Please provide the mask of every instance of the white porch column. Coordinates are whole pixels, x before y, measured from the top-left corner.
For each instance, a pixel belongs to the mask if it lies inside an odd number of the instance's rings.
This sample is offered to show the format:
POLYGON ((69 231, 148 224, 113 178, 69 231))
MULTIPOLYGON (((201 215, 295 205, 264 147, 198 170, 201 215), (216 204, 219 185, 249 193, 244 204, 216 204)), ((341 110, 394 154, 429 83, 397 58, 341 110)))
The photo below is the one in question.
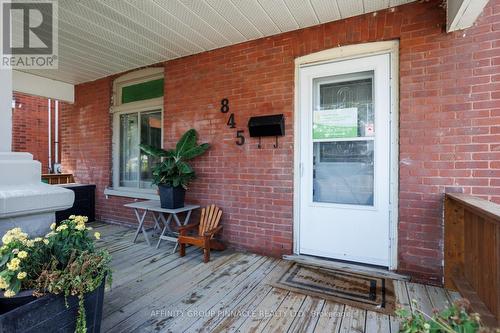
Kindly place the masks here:
MULTIPOLYGON (((72 207, 75 192, 61 187, 41 183, 41 163, 33 160, 33 156, 29 153, 11 152, 12 148, 12 91, 13 87, 11 70, 0 69, 0 237, 8 230, 15 227, 20 227, 32 237, 41 236, 48 232, 50 224, 55 221, 55 212, 72 207)), ((40 88, 44 88, 42 83, 40 88)))
POLYGON ((12 143, 12 69, 0 69, 0 152, 10 152, 12 143))

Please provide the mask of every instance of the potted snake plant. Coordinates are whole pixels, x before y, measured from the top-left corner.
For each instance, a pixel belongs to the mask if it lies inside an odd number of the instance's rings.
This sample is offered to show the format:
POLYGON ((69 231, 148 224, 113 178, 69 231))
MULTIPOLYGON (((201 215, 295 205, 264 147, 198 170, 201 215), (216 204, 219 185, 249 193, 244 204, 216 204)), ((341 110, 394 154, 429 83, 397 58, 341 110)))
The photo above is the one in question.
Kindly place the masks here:
POLYGON ((153 184, 157 185, 159 191, 161 206, 162 208, 173 209, 184 207, 185 192, 189 183, 196 177, 194 169, 186 162, 206 152, 210 146, 208 143, 197 145, 197 133, 195 129, 191 129, 184 133, 174 149, 166 150, 141 143, 140 148, 145 154, 162 159, 152 170, 153 184))

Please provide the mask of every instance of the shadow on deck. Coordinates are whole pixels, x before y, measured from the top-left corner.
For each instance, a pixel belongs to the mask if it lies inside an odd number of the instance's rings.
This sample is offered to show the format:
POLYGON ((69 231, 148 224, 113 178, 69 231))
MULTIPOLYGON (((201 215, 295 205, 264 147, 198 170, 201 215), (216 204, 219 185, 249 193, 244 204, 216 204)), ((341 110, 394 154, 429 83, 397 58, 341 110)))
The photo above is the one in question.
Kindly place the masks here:
MULTIPOLYGON (((214 252, 211 261, 203 265, 201 250, 192 247, 188 248, 186 257, 180 258, 178 253, 172 254, 173 244, 163 241, 159 249, 147 245, 141 236, 136 244, 132 243, 134 230, 124 227, 94 222, 93 227, 102 234, 99 246, 108 248, 113 257, 113 287, 105 293, 102 332, 297 332, 398 332, 399 323, 393 317, 275 288, 267 283, 289 266, 290 262, 253 254, 230 251, 214 252)), ((446 303, 458 298, 458 294, 441 288, 406 282, 396 281, 395 288, 398 304, 410 308, 410 299, 415 299, 424 312, 431 313, 433 308, 443 308, 446 303)))

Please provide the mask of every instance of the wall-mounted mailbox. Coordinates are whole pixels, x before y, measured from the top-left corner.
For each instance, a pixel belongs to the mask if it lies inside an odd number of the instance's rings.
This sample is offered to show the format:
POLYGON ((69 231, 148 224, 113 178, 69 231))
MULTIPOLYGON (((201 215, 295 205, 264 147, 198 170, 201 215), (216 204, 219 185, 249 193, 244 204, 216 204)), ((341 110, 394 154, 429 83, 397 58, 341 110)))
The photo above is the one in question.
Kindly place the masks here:
POLYGON ((251 117, 248 123, 249 131, 251 137, 276 136, 283 136, 285 130, 284 117, 282 113, 277 115, 269 115, 265 116, 251 117))
POLYGON ((285 136, 285 129, 284 114, 278 114, 276 115, 269 115, 265 116, 251 117, 248 123, 250 137, 259 137, 259 148, 261 147, 260 142, 260 137, 269 136, 275 136, 276 140, 275 149, 278 145, 278 136, 285 136))

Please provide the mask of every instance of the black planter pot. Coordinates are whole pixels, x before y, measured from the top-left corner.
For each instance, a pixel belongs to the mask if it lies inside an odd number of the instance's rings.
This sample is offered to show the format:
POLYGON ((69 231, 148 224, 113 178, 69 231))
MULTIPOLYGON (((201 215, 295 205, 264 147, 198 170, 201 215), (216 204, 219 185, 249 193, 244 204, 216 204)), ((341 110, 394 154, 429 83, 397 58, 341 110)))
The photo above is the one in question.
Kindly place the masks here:
POLYGON ((158 185, 159 191, 161 207, 167 209, 175 209, 184 207, 185 194, 185 190, 182 186, 175 187, 164 185, 158 185))
POLYGON ((0 314, 2 314, 10 311, 18 307, 28 303, 35 300, 37 298, 33 296, 33 290, 24 290, 15 295, 14 297, 8 298, 1 296, 0 299, 0 314))
MULTIPOLYGON (((7 312, 0 314, 0 332, 19 333, 58 332, 63 332, 74 333, 78 314, 78 296, 67 296, 67 301, 68 307, 66 307, 64 295, 49 294, 17 307, 7 312)), ((104 279, 102 284, 94 291, 85 295, 84 300, 86 315, 87 333, 99 333, 101 324, 104 294, 104 279)))

